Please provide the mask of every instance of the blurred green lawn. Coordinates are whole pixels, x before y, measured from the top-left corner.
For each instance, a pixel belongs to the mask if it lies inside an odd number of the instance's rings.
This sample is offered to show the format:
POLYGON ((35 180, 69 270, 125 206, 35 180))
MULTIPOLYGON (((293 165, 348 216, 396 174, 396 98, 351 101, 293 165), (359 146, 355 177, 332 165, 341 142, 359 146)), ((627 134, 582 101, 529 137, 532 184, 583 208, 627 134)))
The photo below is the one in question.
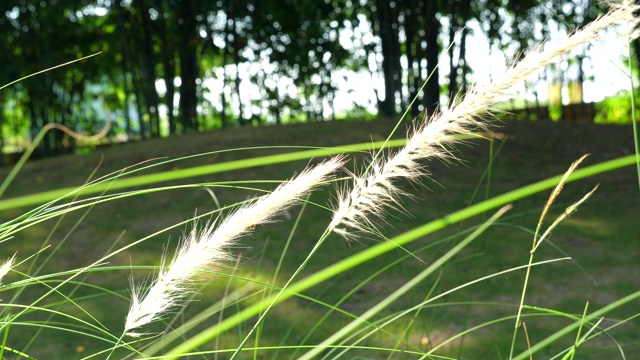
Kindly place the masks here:
MULTIPOLYGON (((590 152, 584 166, 633 153, 633 137, 631 127, 541 122, 507 122, 496 130, 507 137, 491 146, 487 140, 472 140, 458 148, 462 164, 427 163, 433 178, 424 180, 424 186, 402 185, 415 199, 403 199, 404 212, 392 212, 379 227, 387 238, 479 201, 564 172, 575 159, 590 152), (496 156, 491 168, 489 184, 482 180, 492 152, 496 156)), ((548 216, 547 225, 570 204, 578 200, 599 182, 601 187, 581 208, 553 233, 549 243, 540 248, 535 261, 570 256, 572 260, 533 268, 526 304, 581 315, 587 301, 592 311, 640 289, 640 232, 638 220, 640 192, 635 169, 631 167, 568 184, 548 216)), ((230 130, 181 136, 97 149, 89 154, 34 161, 22 170, 4 198, 81 184, 99 163, 98 174, 106 174, 146 160, 165 156, 171 158, 216 150, 266 145, 333 146, 384 139, 395 124, 374 120, 370 122, 331 122, 230 130)), ((79 212, 66 216, 50 237, 52 248, 68 237, 44 269, 44 273, 79 268, 99 259, 117 239, 122 246, 206 211, 247 199, 253 192, 247 190, 214 188, 215 199, 203 189, 187 189, 140 196, 97 206, 81 220, 79 212)), ((534 229, 548 192, 519 201, 503 219, 441 270, 440 278, 432 278, 388 309, 388 314, 419 304, 434 286, 433 296, 474 279, 527 263, 534 229)), ((365 311, 434 261, 464 236, 464 232, 484 219, 480 217, 451 227, 343 274, 323 286, 312 289, 307 294, 332 305, 371 274, 402 257, 406 258, 354 292, 340 307, 357 315, 365 311)), ((426 349, 462 331, 492 319, 516 314, 525 271, 517 271, 466 288, 434 302, 436 306, 423 309, 406 338, 415 346, 426 349)), ((243 238, 233 252, 240 257, 237 275, 270 282, 300 208, 295 208, 277 223, 259 227, 253 235, 243 238)), ((267 319, 260 344, 298 344, 327 309, 298 298, 279 306, 267 319)), ((128 272, 104 272, 92 274, 84 281, 119 292, 121 297, 91 299, 79 303, 117 335, 121 332, 128 306, 128 272)), ((507 357, 514 321, 509 320, 474 332, 448 347, 448 356, 481 360, 507 357)), ((307 255, 331 218, 327 210, 307 205, 288 251, 278 280, 281 286, 307 255)), ((82 336, 53 331, 39 337, 29 352, 38 358, 57 359, 79 358, 96 351, 94 343, 82 336)), ((184 226, 155 236, 109 262, 113 265, 158 265, 167 242, 170 255, 182 233, 192 227, 184 226)), ((179 183, 243 180, 284 180, 305 168, 306 160, 190 179, 179 183)), ((357 252, 382 239, 365 237, 351 243, 333 235, 305 270, 307 274, 357 252)), ((20 260, 36 252, 55 226, 54 220, 25 230, 3 244, 0 254, 3 259, 17 252, 20 260)), ((220 153, 160 166, 150 171, 163 171, 282 152, 281 148, 220 153)), ((227 277, 204 277, 202 292, 185 310, 185 319, 221 298, 227 284, 227 277)), ((569 323, 566 319, 536 316, 524 319, 532 343, 539 341, 569 323)), ((635 321, 613 329, 611 335, 619 342, 627 355, 640 352, 640 325, 635 321)), ((606 334, 593 340, 577 353, 580 359, 598 359, 620 353, 606 334)), ((307 342, 316 344, 347 323, 348 318, 334 313, 307 342)), ((36 330, 15 325, 7 342, 18 349, 36 330)), ((247 329, 242 327, 221 338, 219 348, 234 347, 247 329)), ((325 206, 331 203, 335 188, 330 187, 313 195, 311 200, 325 206)), ((393 346, 395 339, 380 333, 363 344, 393 346)), ((613 319, 623 319, 636 313, 638 303, 610 313, 613 319)), ((536 355, 543 359, 574 342, 573 334, 549 352, 536 355)), ((32 287, 17 302, 25 304, 43 291, 32 287)), ((4 211, 1 218, 6 221, 29 209, 4 211)), ((401 334, 408 320, 390 326, 389 331, 401 334)), ((265 352, 263 358, 287 357, 293 353, 265 352)), ((136 280, 150 277, 152 271, 135 273, 136 280)), ((229 286, 239 289, 245 282, 234 279, 229 286)), ((261 294, 246 299, 237 306, 261 299, 261 294)), ((518 350, 527 349, 524 337, 519 337, 518 350)), ((90 295, 92 289, 82 288, 75 296, 90 295)), ((219 271, 230 275, 233 265, 229 263, 219 271)), ((2 168, 0 176, 6 177, 9 168, 2 168)), ((13 274, 6 281, 16 281, 20 276, 13 274)), ((363 351, 363 356, 381 356, 363 351)), ((216 314, 207 325, 218 320, 216 314)))

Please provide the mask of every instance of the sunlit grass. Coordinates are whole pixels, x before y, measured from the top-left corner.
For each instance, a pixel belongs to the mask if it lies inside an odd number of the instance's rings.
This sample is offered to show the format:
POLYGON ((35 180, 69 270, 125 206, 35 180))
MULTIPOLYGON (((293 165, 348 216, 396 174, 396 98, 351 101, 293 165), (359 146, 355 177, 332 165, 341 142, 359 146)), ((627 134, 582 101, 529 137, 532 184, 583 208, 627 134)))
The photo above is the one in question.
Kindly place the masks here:
MULTIPOLYGON (((32 192, 18 184, 17 197, 0 201, 0 209, 10 212, 0 228, 6 258, 16 253, 17 263, 2 281, 2 357, 11 352, 35 358, 180 358, 192 355, 207 358, 455 358, 530 358, 531 354, 544 358, 595 358, 640 351, 637 303, 640 292, 628 252, 635 247, 635 212, 625 213, 639 202, 624 195, 630 178, 611 174, 638 164, 638 154, 595 160, 565 171, 579 156, 557 159, 559 148, 568 153, 569 139, 542 132, 530 142, 509 134, 498 147, 483 145, 474 130, 485 130, 483 114, 506 95, 509 87, 551 60, 533 51, 535 61, 514 68, 508 77, 488 86, 475 88, 451 110, 424 122, 415 122, 412 138, 371 143, 357 142, 331 124, 306 124, 316 140, 341 141, 340 146, 301 146, 309 137, 290 130, 291 147, 265 141, 266 146, 238 146, 193 156, 145 163, 119 171, 88 172, 87 184, 32 192), (228 244, 220 258, 182 276, 168 276, 174 256, 195 260, 200 253, 173 252, 185 246, 180 239, 199 238, 201 229, 211 239, 236 213, 242 239, 228 244), (270 204, 278 186, 296 174, 304 179, 306 161, 345 153, 352 155, 346 171, 337 171, 339 161, 285 204, 303 203, 295 207, 273 206, 258 215, 252 206, 270 204), (168 296, 177 299, 129 328, 125 327, 132 299, 145 299, 147 289, 168 279, 179 282, 168 296), (464 139, 448 137, 461 132, 475 146, 467 167, 446 168, 456 161, 447 145, 464 139), (554 224, 557 217, 580 205, 579 214, 554 224), (590 200, 586 196, 597 183, 593 176, 604 182, 590 200), (214 157, 215 164, 193 164, 214 157), (365 155, 367 150, 374 151, 373 162, 365 155), (405 146, 399 153, 387 149, 405 146), (426 163, 434 158, 446 164, 426 163)), ((264 129, 282 135, 287 128, 264 129)))
MULTIPOLYGON (((338 276, 304 291, 308 299, 290 299, 276 306, 261 329, 258 347, 274 345, 275 349, 258 351, 258 358, 298 357, 308 350, 300 344, 317 344, 364 312, 434 261, 472 230, 477 221, 445 226, 449 220, 439 225, 440 231, 418 241, 404 244, 406 251, 374 237, 348 243, 336 237, 330 237, 330 249, 318 253, 303 274, 321 273, 337 261, 386 245, 385 252, 350 270, 337 270, 338 276), (329 303, 348 313, 331 310, 329 303), (384 270, 369 280, 376 270, 384 270), (319 328, 307 334, 317 324, 319 328), (286 345, 295 348, 277 348, 286 345)), ((517 301, 517 288, 523 283, 521 270, 468 286, 448 295, 434 303, 424 304, 409 330, 405 330, 418 307, 384 328, 365 338, 367 325, 343 346, 359 342, 347 354, 387 358, 395 349, 427 351, 467 329, 482 326, 459 339, 453 339, 438 349, 438 354, 459 358, 481 353, 494 355, 508 347, 508 330, 513 324, 517 301), (403 335, 401 343, 390 334, 403 335), (497 324, 481 325, 502 318, 497 324)), ((295 209, 275 224, 261 226, 234 251, 240 258, 237 270, 229 262, 216 274, 204 275, 189 306, 147 330, 151 332, 163 331, 169 322, 174 328, 199 315, 203 308, 222 301, 229 274, 234 274, 229 292, 246 290, 237 300, 229 299, 222 316, 226 318, 260 304, 268 290, 285 245, 298 214, 302 222, 296 226, 276 280, 281 286, 304 257, 330 217, 330 212, 312 204, 321 204, 331 193, 331 188, 312 196, 304 211, 295 209)), ((487 275, 524 264, 535 221, 545 198, 537 196, 537 201, 516 202, 516 207, 497 224, 429 280, 420 285, 421 291, 408 293, 379 314, 380 319, 388 318, 428 300, 428 293, 435 289, 430 297, 487 275)), ((81 283, 101 285, 102 290, 85 287, 73 296, 81 307, 93 314, 110 329, 120 329, 128 304, 127 276, 132 272, 136 279, 144 279, 157 272, 139 265, 156 265, 167 237, 171 239, 169 247, 173 248, 182 232, 190 229, 188 219, 194 215, 194 207, 182 204, 179 217, 186 222, 110 259, 120 267, 93 273, 81 283)), ((43 274, 77 267, 73 259, 96 261, 118 236, 108 235, 110 242, 96 243, 102 249, 91 256, 92 244, 106 232, 120 231, 103 222, 122 222, 122 228, 131 226, 135 235, 125 233, 123 245, 155 232, 160 224, 174 219, 155 210, 158 220, 139 226, 136 219, 146 218, 145 204, 134 201, 138 196, 106 203, 95 208, 84 219, 71 212, 53 238, 58 239, 77 221, 81 221, 69 244, 57 250, 43 274), (111 217, 121 213, 119 220, 111 217)), ((617 300, 616 294, 628 293, 632 283, 611 289, 599 287, 600 298, 580 296, 582 290, 592 292, 588 278, 573 262, 566 262, 535 267, 530 295, 531 304, 542 304, 575 314, 582 310, 585 301, 590 300, 594 309, 617 300), (549 279, 559 273, 576 278, 554 285, 549 279), (570 285, 574 289, 568 293, 559 293, 570 285)), ((576 216, 569 218, 554 234, 550 241, 572 255, 591 256, 586 264, 580 258, 574 259, 597 279, 598 251, 630 243, 631 239, 620 238, 618 244, 604 245, 601 240, 619 233, 606 217, 598 216, 600 208, 587 205, 576 216)), ((405 231, 464 206, 471 195, 471 189, 451 197, 446 195, 459 185, 447 180, 444 188, 431 184, 429 189, 417 189, 420 199, 408 201, 406 207, 414 216, 392 212, 393 232, 405 231), (422 201, 433 202, 433 208, 425 208, 422 201)), ((59 339, 65 350, 42 349, 37 338, 28 351, 49 358, 57 350, 64 359, 70 354, 87 355, 109 347, 109 342, 87 338, 81 334, 46 330, 38 338, 59 339)), ((161 206, 173 193, 202 202, 197 211, 199 215, 217 208, 209 194, 196 188, 190 191, 178 189, 144 196, 146 205, 161 206)), ((226 358, 250 328, 250 322, 238 325, 197 349, 225 351, 218 358, 226 358)), ((540 339, 568 324, 567 320, 538 319, 528 314, 526 320, 531 338, 540 339)), ((31 226, 16 235, 22 239, 47 237, 47 226, 31 226)), ((611 342, 597 338, 591 342, 597 355, 611 346, 611 342)), ((550 247, 542 249, 542 259, 560 258, 566 255, 550 247)), ((215 312, 195 328, 201 330, 218 321, 220 312, 215 312)), ((12 239, 5 243, 15 250, 34 252, 40 247, 37 243, 27 250, 12 239)), ((76 306, 64 303, 63 310, 85 320, 76 306)), ((184 340, 176 340, 149 353, 161 354, 184 340)), ((10 329, 9 338, 29 330, 18 323, 10 329)), ((519 195, 533 194, 556 183, 552 180, 519 195)), ((252 357, 256 344, 250 341, 241 356, 252 357)), ((448 169, 455 177, 472 170, 462 167, 448 169)), ((221 195, 231 188, 214 190, 218 199, 234 199, 221 195)), ((578 183, 570 183, 565 201, 578 192, 571 188, 578 183)), ((549 354, 571 343, 556 342, 549 354)), ((562 211, 561 203, 549 211, 553 216, 562 211)), ((22 299, 33 302, 43 290, 33 294, 22 299)), ((142 342, 155 346, 159 338, 152 337, 142 342)), ((586 176, 595 172, 588 167, 580 176, 586 176)), ((499 182, 502 176, 498 170, 493 179, 499 182)), ((631 339, 624 331, 615 336, 631 339)), ((127 352, 116 352, 114 358, 123 357, 127 352)), ((615 197, 614 204, 629 202, 615 197)), ((9 274, 8 280, 15 281, 17 274, 9 274)), ((623 225, 628 220, 616 213, 623 225)), ((497 192, 501 187, 495 183, 491 188, 497 192)), ((619 275, 606 276, 614 282, 619 275)), ((240 190, 235 194, 247 194, 249 190, 240 190)), ((220 205, 230 205, 229 200, 223 200, 220 205)), ((512 202, 507 196, 501 203, 512 202)), ((474 152, 484 150, 476 145, 474 152)), ((242 185, 252 187, 251 181, 242 185)))

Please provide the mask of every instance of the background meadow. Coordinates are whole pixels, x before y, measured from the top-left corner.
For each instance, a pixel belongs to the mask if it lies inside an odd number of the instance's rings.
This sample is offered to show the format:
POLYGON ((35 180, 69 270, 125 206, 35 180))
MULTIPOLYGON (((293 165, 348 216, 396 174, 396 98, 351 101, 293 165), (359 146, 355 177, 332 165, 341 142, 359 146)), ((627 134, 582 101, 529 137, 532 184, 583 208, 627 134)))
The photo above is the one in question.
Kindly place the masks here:
MULTIPOLYGON (((568 161, 588 152, 587 166, 634 152, 629 128, 545 122, 504 122, 497 131, 504 140, 471 140, 458 153, 464 164, 448 165, 437 161, 427 164, 435 179, 422 186, 404 184, 416 198, 403 202, 404 212, 391 212, 381 227, 382 234, 398 234, 479 201, 564 172, 568 161)), ((527 304, 579 316, 588 301, 590 310, 600 308, 637 290, 637 179, 631 166, 566 185, 550 216, 554 217, 600 182, 597 193, 558 228, 536 256, 537 261, 569 256, 573 259, 533 268, 527 304)), ((41 274, 55 273, 88 265, 109 251, 211 210, 243 200, 257 192, 246 188, 274 188, 267 182, 284 180, 307 165, 307 159, 180 180, 168 184, 232 183, 222 188, 212 187, 215 197, 200 187, 137 196, 111 202, 30 227, 4 243, 3 254, 35 254, 45 243, 51 246, 40 255, 41 274)), ((7 196, 18 196, 65 186, 80 186, 79 174, 106 174, 132 164, 131 154, 139 154, 139 161, 169 153, 173 159, 182 155, 255 145, 334 146, 381 138, 392 129, 387 121, 338 122, 255 129, 252 133, 239 129, 177 137, 162 141, 104 148, 83 156, 67 156, 31 162, 23 168, 7 196)), ((176 327, 236 290, 243 291, 238 300, 229 300, 224 317, 260 300, 269 287, 254 282, 283 284, 308 253, 330 218, 329 212, 312 204, 280 216, 276 223, 261 226, 231 249, 238 261, 225 262, 218 274, 204 275, 196 285, 198 293, 187 306, 164 320, 176 327)), ((380 317, 405 309, 462 284, 490 274, 526 264, 535 225, 548 195, 547 191, 515 202, 512 210, 435 274, 385 310, 380 317)), ((308 296, 356 315, 364 312, 437 259, 491 213, 452 226, 363 264, 304 292, 308 296)), ((411 321, 401 348, 430 349, 466 329, 503 317, 514 317, 525 273, 522 269, 472 285, 441 298, 419 312, 392 323, 389 331, 400 335, 411 321)), ((76 302, 116 334, 122 328, 129 302, 129 275, 145 280, 154 271, 140 266, 156 266, 167 247, 171 255, 180 237, 194 225, 190 222, 149 238, 139 245, 109 260, 109 265, 121 268, 81 276, 82 286, 66 285, 76 302)), ((259 346, 314 344, 347 324, 348 316, 334 312, 326 319, 327 307, 298 297, 274 308, 261 331, 259 346)), ((85 335, 16 325, 11 326, 7 343, 18 349, 37 334, 27 352, 37 358, 83 358, 106 345, 85 335)), ((513 318, 476 330, 444 347, 442 353, 457 358, 505 358, 513 326, 513 318)), ((586 343, 579 357, 598 359, 606 354, 633 354, 638 348, 638 324, 632 320, 586 343)), ((304 270, 307 275, 381 242, 381 238, 366 236, 350 243, 333 234, 304 270)), ((150 168, 151 173, 283 152, 279 149, 261 149, 208 155, 150 168)), ((526 318, 530 338, 534 344, 570 322, 558 315, 526 318)), ((252 324, 250 320, 199 349, 232 349, 252 324)), ((606 327, 635 314, 634 303, 618 308, 599 326, 606 327)), ((362 345, 393 348, 397 338, 379 333, 367 339, 362 345)), ((301 350, 280 349, 258 351, 258 358, 298 357, 301 350)), ((75 307, 53 295, 45 303, 84 318, 75 307)), ((545 358, 571 345, 574 337, 568 336, 538 356, 545 358)), ((325 206, 335 190, 330 186, 312 196, 310 201, 325 206)), ((32 300, 44 290, 34 284, 18 297, 22 303, 32 300)), ((353 349, 351 355, 385 359, 388 353, 353 349)), ((25 209, 3 210, 6 221, 22 213, 25 209)), ((44 321, 49 316, 36 312, 28 318, 32 322, 44 321)), ((204 323, 210 325, 219 320, 216 313, 204 323)), ((16 274, 8 274, 6 282, 22 278, 16 274)), ((520 337, 517 348, 524 350, 527 344, 520 337)), ((249 359, 255 355, 249 350, 240 357, 249 359)), ((63 277, 46 280, 51 285, 63 277)), ((151 329, 162 330, 165 325, 157 325, 151 329)))

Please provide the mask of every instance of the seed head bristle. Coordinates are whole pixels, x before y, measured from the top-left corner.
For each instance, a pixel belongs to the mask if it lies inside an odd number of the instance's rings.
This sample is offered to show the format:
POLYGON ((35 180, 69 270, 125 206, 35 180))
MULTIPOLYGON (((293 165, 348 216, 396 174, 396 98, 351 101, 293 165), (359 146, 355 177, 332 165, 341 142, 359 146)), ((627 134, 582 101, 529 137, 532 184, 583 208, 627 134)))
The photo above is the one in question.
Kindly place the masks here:
POLYGON ((613 25, 626 25, 635 30, 639 20, 634 15, 640 8, 627 0, 616 5, 605 15, 601 16, 581 29, 575 31, 562 41, 556 43, 537 46, 521 60, 507 70, 502 78, 485 86, 472 85, 464 97, 452 102, 450 108, 415 123, 413 132, 410 136, 404 148, 385 159, 376 157, 366 173, 360 176, 353 176, 352 189, 340 192, 329 229, 344 236, 353 236, 348 230, 374 232, 373 217, 379 217, 389 205, 393 206, 398 203, 398 196, 403 193, 395 183, 400 179, 412 180, 429 175, 421 162, 427 159, 456 160, 452 150, 458 141, 452 134, 469 134, 476 130, 488 132, 492 117, 491 107, 514 96, 513 87, 553 62, 559 57, 578 47, 600 38, 600 31, 613 25))
POLYGON ((239 208, 221 221, 208 224, 202 231, 193 230, 183 241, 170 265, 159 273, 146 292, 142 292, 132 287, 131 294, 132 298, 129 312, 125 321, 125 333, 131 336, 137 336, 141 334, 131 331, 159 319, 171 308, 179 304, 186 297, 197 274, 202 271, 210 268, 229 258, 228 248, 234 244, 239 237, 251 231, 256 225, 271 221, 277 214, 300 201, 311 191, 326 180, 339 168, 344 164, 343 157, 335 157, 311 168, 306 170, 293 179, 282 184, 268 195, 258 198, 239 208))

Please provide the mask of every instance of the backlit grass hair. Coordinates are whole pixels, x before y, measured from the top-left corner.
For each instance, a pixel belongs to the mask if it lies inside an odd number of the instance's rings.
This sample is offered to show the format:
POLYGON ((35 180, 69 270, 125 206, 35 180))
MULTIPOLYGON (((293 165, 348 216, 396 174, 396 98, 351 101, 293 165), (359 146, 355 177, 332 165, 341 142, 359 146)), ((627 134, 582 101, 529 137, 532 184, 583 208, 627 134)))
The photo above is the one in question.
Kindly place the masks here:
MULTIPOLYGON (((397 205, 399 195, 404 193, 395 185, 399 179, 415 180, 429 174, 422 161, 429 159, 456 159, 451 150, 458 140, 452 134, 469 134, 476 129, 486 130, 492 118, 490 108, 497 103, 508 100, 514 96, 513 87, 574 49, 600 38, 600 31, 613 25, 636 27, 639 20, 632 15, 640 8, 627 0, 619 4, 613 5, 611 11, 571 34, 562 41, 556 43, 540 44, 514 65, 508 69, 500 79, 485 86, 472 86, 462 99, 453 102, 449 109, 417 121, 405 147, 396 153, 386 158, 382 156, 375 157, 367 172, 360 176, 353 175, 352 189, 340 192, 330 227, 332 231, 345 236, 352 236, 351 231, 362 232, 373 232, 373 217, 381 215, 387 208, 397 205)), ((632 32, 630 37, 638 37, 638 32, 632 32)))
POLYGON ((171 308, 179 304, 189 293, 190 286, 199 272, 210 268, 229 258, 228 249, 240 237, 251 231, 256 225, 267 223, 288 207, 298 203, 311 191, 330 177, 338 169, 344 165, 343 157, 335 157, 307 170, 293 179, 282 184, 269 194, 258 198, 240 207, 230 215, 219 221, 211 223, 201 231, 193 230, 183 242, 169 266, 161 271, 148 290, 142 293, 133 287, 131 305, 125 323, 125 333, 131 336, 139 335, 131 330, 134 330, 157 320, 171 308))

